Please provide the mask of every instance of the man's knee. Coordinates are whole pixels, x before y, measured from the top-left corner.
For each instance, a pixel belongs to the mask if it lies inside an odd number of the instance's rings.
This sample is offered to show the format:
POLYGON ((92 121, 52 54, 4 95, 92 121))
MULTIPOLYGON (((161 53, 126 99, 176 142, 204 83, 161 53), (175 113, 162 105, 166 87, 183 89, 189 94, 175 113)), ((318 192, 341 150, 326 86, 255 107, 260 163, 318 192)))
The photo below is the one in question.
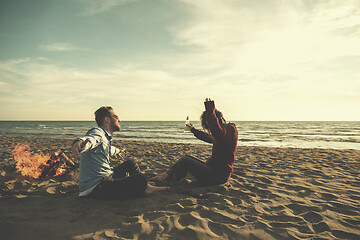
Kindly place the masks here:
POLYGON ((135 161, 131 159, 129 159, 123 162, 130 164, 135 164, 135 161))
POLYGON ((130 167, 136 166, 137 164, 135 161, 130 159, 131 160, 127 160, 123 163, 130 167))
POLYGON ((137 174, 135 175, 136 181, 138 185, 138 189, 140 189, 140 191, 145 191, 146 187, 147 187, 148 181, 146 177, 142 174, 138 173, 140 174, 137 174))

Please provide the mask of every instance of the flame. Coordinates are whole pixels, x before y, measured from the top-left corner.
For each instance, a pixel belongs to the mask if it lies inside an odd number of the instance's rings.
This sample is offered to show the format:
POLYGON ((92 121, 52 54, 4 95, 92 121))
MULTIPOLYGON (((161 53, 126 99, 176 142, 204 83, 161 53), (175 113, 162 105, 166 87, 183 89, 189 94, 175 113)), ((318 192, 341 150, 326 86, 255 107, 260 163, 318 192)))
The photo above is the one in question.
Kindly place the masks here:
MULTIPOLYGON (((31 178, 38 179, 42 174, 44 170, 52 167, 51 164, 60 161, 60 159, 57 155, 43 154, 31 154, 29 145, 25 145, 17 144, 13 150, 12 153, 16 162, 16 169, 23 175, 31 178), (55 158, 52 157, 55 156, 55 158)), ((54 176, 58 176, 63 174, 67 171, 67 166, 58 164, 56 169, 54 169, 55 173, 54 176)))
POLYGON ((67 170, 68 168, 65 166, 64 165, 60 166, 56 171, 56 174, 53 176, 58 176, 64 174, 67 170))

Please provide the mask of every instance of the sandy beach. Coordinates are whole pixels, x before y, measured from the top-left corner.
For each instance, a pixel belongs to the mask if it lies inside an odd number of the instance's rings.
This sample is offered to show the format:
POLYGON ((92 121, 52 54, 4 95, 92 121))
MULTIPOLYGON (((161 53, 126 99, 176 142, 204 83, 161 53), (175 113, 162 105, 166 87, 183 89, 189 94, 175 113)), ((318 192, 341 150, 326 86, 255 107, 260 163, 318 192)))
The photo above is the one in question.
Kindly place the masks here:
MULTIPOLYGON (((72 157, 70 148, 72 140, 57 139, 0 137, 0 213, 1 239, 267 239, 360 239, 360 151, 352 150, 308 149, 252 147, 239 147, 231 179, 225 185, 206 187, 198 187, 186 182, 171 185, 171 190, 135 199, 116 201, 102 201, 78 198, 78 169, 79 159, 74 159, 77 167, 61 176, 34 180, 20 175, 15 166, 15 161, 11 153, 17 143, 29 145, 34 153, 49 153, 63 149, 67 155, 72 157)), ((211 155, 211 145, 199 145, 120 141, 113 141, 114 146, 127 149, 127 158, 138 162, 142 171, 149 178, 165 170, 185 154, 205 159, 211 155)), ((115 166, 123 160, 112 159, 115 166)))

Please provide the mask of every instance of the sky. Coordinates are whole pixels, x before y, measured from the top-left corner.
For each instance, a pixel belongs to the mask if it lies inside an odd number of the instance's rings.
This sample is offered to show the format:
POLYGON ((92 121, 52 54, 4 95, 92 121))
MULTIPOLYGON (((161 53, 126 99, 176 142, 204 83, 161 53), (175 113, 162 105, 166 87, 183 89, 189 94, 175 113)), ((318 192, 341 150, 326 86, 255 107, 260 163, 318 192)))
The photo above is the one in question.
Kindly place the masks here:
POLYGON ((228 121, 359 121, 360 115, 360 1, 352 0, 160 0, 0 0, 0 120, 93 120, 95 110, 101 106, 112 106, 122 120, 185 120, 187 115, 192 120, 198 120, 204 108, 204 99, 210 97, 228 121))

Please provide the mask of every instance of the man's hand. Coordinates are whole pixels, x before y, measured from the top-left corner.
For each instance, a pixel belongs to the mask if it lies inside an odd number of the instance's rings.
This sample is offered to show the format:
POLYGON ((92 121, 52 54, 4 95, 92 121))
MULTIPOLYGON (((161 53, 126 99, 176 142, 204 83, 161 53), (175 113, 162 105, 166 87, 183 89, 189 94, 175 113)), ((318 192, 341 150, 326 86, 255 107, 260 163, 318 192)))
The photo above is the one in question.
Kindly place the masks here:
POLYGON ((124 159, 126 154, 126 149, 124 148, 121 150, 120 151, 118 154, 118 158, 119 157, 122 159, 124 159))
POLYGON ((75 157, 80 157, 80 152, 82 148, 86 145, 89 140, 89 139, 84 140, 86 141, 78 141, 74 142, 74 143, 72 147, 72 152, 74 156, 75 157))

